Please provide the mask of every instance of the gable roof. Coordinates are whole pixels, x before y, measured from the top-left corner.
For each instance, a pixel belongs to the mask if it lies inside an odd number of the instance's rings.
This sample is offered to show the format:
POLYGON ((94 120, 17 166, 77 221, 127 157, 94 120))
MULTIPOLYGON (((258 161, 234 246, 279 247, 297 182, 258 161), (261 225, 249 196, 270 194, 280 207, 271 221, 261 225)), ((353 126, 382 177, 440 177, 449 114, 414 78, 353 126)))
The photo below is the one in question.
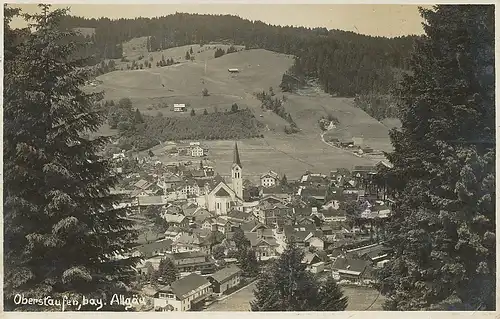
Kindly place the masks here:
POLYGON ((144 244, 135 248, 135 250, 137 250, 147 257, 155 256, 154 252, 157 251, 163 251, 170 250, 172 244, 172 240, 168 239, 158 241, 145 244, 144 244))
POLYGON ((233 276, 239 273, 241 273, 242 270, 236 265, 230 265, 230 266, 223 268, 211 275, 209 277, 220 283, 221 283, 229 279, 233 276))
POLYGON ((268 228, 263 224, 262 224, 257 221, 253 220, 251 221, 250 221, 241 225, 240 227, 243 231, 247 231, 250 232, 255 230, 259 228, 268 228))
POLYGON ((247 219, 250 215, 250 213, 245 213, 245 212, 233 209, 226 215, 230 218, 239 220, 243 220, 247 219))
POLYGON ((335 261, 332 266, 333 269, 336 269, 340 270, 353 272, 357 273, 362 274, 369 265, 369 262, 359 259, 353 259, 341 257, 340 257, 335 260, 335 261))
POLYGON ((178 224, 183 222, 187 218, 183 215, 179 215, 165 214, 164 213, 163 218, 167 223, 176 223, 178 224))
POLYGON ((230 195, 225 189, 221 187, 215 194, 215 196, 222 197, 230 197, 230 195))
POLYGON ((177 280, 171 284, 171 288, 174 294, 181 299, 190 292, 204 285, 209 284, 209 281, 204 277, 195 273, 191 273, 191 274, 187 276, 177 280))

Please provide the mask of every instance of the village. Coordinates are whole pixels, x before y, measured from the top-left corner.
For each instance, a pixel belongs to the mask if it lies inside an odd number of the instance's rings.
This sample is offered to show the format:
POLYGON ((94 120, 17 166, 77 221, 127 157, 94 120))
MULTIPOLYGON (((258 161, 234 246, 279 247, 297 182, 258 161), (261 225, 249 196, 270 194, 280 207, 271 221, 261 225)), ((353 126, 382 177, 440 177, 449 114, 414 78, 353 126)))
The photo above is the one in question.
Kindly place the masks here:
POLYGON ((384 160, 372 166, 357 166, 353 169, 335 168, 328 175, 305 171, 300 179, 292 180, 273 171, 263 172, 258 183, 253 183, 246 179, 243 161, 235 141, 232 164, 226 169, 231 178, 224 178, 210 166, 204 164, 203 158, 209 153, 209 149, 199 142, 175 143, 169 153, 192 160, 163 163, 151 152, 146 156, 140 157, 117 153, 112 155, 115 171, 123 176, 121 183, 111 193, 120 195, 121 201, 117 208, 130 206, 132 213, 127 217, 134 221, 140 234, 131 256, 140 257, 142 261, 136 266, 138 284, 149 300, 148 307, 142 311, 189 311, 205 309, 255 280, 255 274, 246 274, 236 257, 236 246, 233 237, 236 232, 241 232, 249 242, 259 264, 264 265, 278 256, 291 243, 305 251, 303 262, 309 271, 321 278, 332 276, 341 284, 370 287, 374 282, 373 272, 389 260, 391 251, 384 246, 385 233, 384 222, 391 214, 392 200, 376 176, 380 166, 390 166, 384 160), (165 286, 160 279, 150 280, 164 258, 169 258, 179 271, 178 279, 165 286))

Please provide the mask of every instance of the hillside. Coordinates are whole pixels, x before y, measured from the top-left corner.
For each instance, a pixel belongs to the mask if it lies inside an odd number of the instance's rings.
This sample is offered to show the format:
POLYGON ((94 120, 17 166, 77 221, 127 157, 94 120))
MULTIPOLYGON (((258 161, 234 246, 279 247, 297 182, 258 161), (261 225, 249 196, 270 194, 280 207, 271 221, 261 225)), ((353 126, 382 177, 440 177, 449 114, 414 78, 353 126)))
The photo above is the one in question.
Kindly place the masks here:
POLYGON ((229 15, 210 15, 177 13, 172 15, 156 18, 144 18, 111 20, 106 18, 96 19, 86 19, 78 17, 66 17, 62 24, 67 28, 95 28, 95 34, 89 37, 100 58, 121 58, 126 51, 121 44, 130 40, 143 37, 147 43, 154 43, 153 48, 150 44, 150 52, 199 43, 205 45, 215 42, 245 46, 247 48, 260 48, 297 57, 291 72, 302 77, 311 77, 318 78, 323 88, 329 93, 348 97, 372 91, 386 93, 396 80, 397 76, 393 70, 407 69, 406 60, 415 37, 402 37, 391 39, 380 37, 374 37, 338 30, 328 30, 323 28, 285 27, 268 25, 259 21, 252 21, 229 15))
MULTIPOLYGON (((134 108, 138 107, 143 114, 155 116, 160 112, 166 117, 173 118, 180 117, 189 122, 195 120, 190 117, 190 110, 194 109, 198 117, 206 109, 211 114, 216 111, 223 112, 230 109, 233 103, 237 103, 240 109, 249 109, 261 125, 256 124, 264 138, 243 139, 236 137, 239 142, 241 154, 246 176, 255 179, 265 171, 270 169, 295 179, 306 170, 328 172, 333 167, 342 167, 351 168, 355 165, 368 165, 377 161, 370 159, 357 157, 350 152, 330 146, 321 141, 318 119, 331 113, 340 120, 339 128, 327 133, 353 137, 363 136, 366 144, 381 150, 387 150, 390 146, 387 127, 378 122, 360 109, 353 106, 352 99, 332 97, 324 92, 317 86, 312 86, 297 93, 282 93, 278 87, 281 78, 280 74, 293 64, 293 60, 290 56, 260 49, 252 49, 229 54, 216 58, 207 56, 206 73, 205 72, 205 61, 196 60, 196 52, 194 61, 186 61, 167 67, 125 71, 113 71, 97 78, 103 82, 90 90, 104 90, 106 99, 118 100, 124 97, 130 97, 134 108), (302 131, 296 134, 288 135, 284 133, 284 127, 289 124, 282 118, 270 111, 263 111, 254 93, 268 90, 272 86, 278 98, 285 97, 283 105, 302 131), (181 113, 173 111, 172 103, 187 103, 189 112, 181 113), (237 68, 241 71, 236 74, 229 74, 227 68, 237 68), (202 96, 201 91, 206 87, 210 96, 202 96)), ((221 175, 227 174, 227 165, 231 164, 234 141, 220 141, 204 141, 209 149, 209 159, 221 175)), ((172 55, 176 52, 184 52, 191 46, 186 46, 151 53, 155 58, 172 55)), ((195 124, 183 138, 199 138, 195 124)), ((164 131, 161 135, 153 134, 154 138, 175 138, 164 131)), ((199 47, 193 44, 193 51, 197 52, 199 47)), ((166 157, 162 159, 167 162, 174 159, 166 157)))

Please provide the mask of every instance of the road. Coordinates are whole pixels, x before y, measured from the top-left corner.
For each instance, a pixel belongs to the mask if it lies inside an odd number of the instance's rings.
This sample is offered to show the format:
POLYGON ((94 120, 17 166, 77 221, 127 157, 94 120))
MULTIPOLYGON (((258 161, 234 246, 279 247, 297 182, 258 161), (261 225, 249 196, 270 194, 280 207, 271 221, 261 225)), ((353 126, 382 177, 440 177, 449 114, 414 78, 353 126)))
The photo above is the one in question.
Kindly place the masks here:
MULTIPOLYGON (((346 310, 351 311, 382 311, 382 305, 385 300, 385 298, 378 293, 375 289, 370 288, 347 286, 348 287, 343 286, 342 289, 344 293, 349 299, 348 306, 346 310)), ((253 291, 255 288, 256 283, 255 282, 228 297, 224 300, 216 303, 208 307, 205 311, 250 311, 250 301, 253 300, 253 291)))
POLYGON ((237 292, 231 295, 224 300, 218 302, 208 307, 205 311, 250 311, 250 306, 249 302, 253 299, 253 291, 255 288, 256 283, 254 282, 237 292))

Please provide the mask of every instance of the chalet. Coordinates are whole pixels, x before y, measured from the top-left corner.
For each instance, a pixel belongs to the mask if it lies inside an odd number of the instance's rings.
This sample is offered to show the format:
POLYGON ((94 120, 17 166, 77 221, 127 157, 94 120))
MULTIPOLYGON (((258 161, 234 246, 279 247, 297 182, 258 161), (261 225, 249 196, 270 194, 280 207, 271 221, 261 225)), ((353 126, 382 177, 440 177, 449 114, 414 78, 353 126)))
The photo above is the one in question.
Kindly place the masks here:
POLYGON ((191 273, 191 274, 175 281, 171 285, 162 287, 155 293, 153 301, 154 309, 158 311, 187 311, 198 308, 211 294, 211 284, 209 280, 195 273, 191 273))
POLYGON ((255 251, 257 258, 261 259, 263 257, 273 257, 277 255, 277 249, 279 245, 273 235, 272 230, 267 230, 271 232, 267 232, 263 229, 256 232, 244 232, 245 236, 250 242, 252 249, 255 251))
POLYGON ((241 281, 241 277, 242 271, 237 265, 231 265, 212 274, 207 277, 210 282, 211 282, 212 286, 212 292, 221 295, 228 290, 239 285, 241 281))
POLYGON ((186 108, 186 105, 184 104, 174 104, 173 108, 174 110, 174 112, 185 112, 186 108))
POLYGON ((269 171, 261 176, 260 178, 261 186, 264 187, 273 187, 276 185, 277 185, 279 177, 277 173, 273 171, 269 171))
POLYGON ((181 253, 182 252, 200 251, 201 249, 202 240, 197 236, 189 233, 184 232, 179 236, 178 236, 172 244, 172 251, 181 253))
POLYGON ((217 217, 212 224, 212 230, 221 232, 223 234, 229 233, 231 231, 232 225, 226 218, 218 217, 217 217))

